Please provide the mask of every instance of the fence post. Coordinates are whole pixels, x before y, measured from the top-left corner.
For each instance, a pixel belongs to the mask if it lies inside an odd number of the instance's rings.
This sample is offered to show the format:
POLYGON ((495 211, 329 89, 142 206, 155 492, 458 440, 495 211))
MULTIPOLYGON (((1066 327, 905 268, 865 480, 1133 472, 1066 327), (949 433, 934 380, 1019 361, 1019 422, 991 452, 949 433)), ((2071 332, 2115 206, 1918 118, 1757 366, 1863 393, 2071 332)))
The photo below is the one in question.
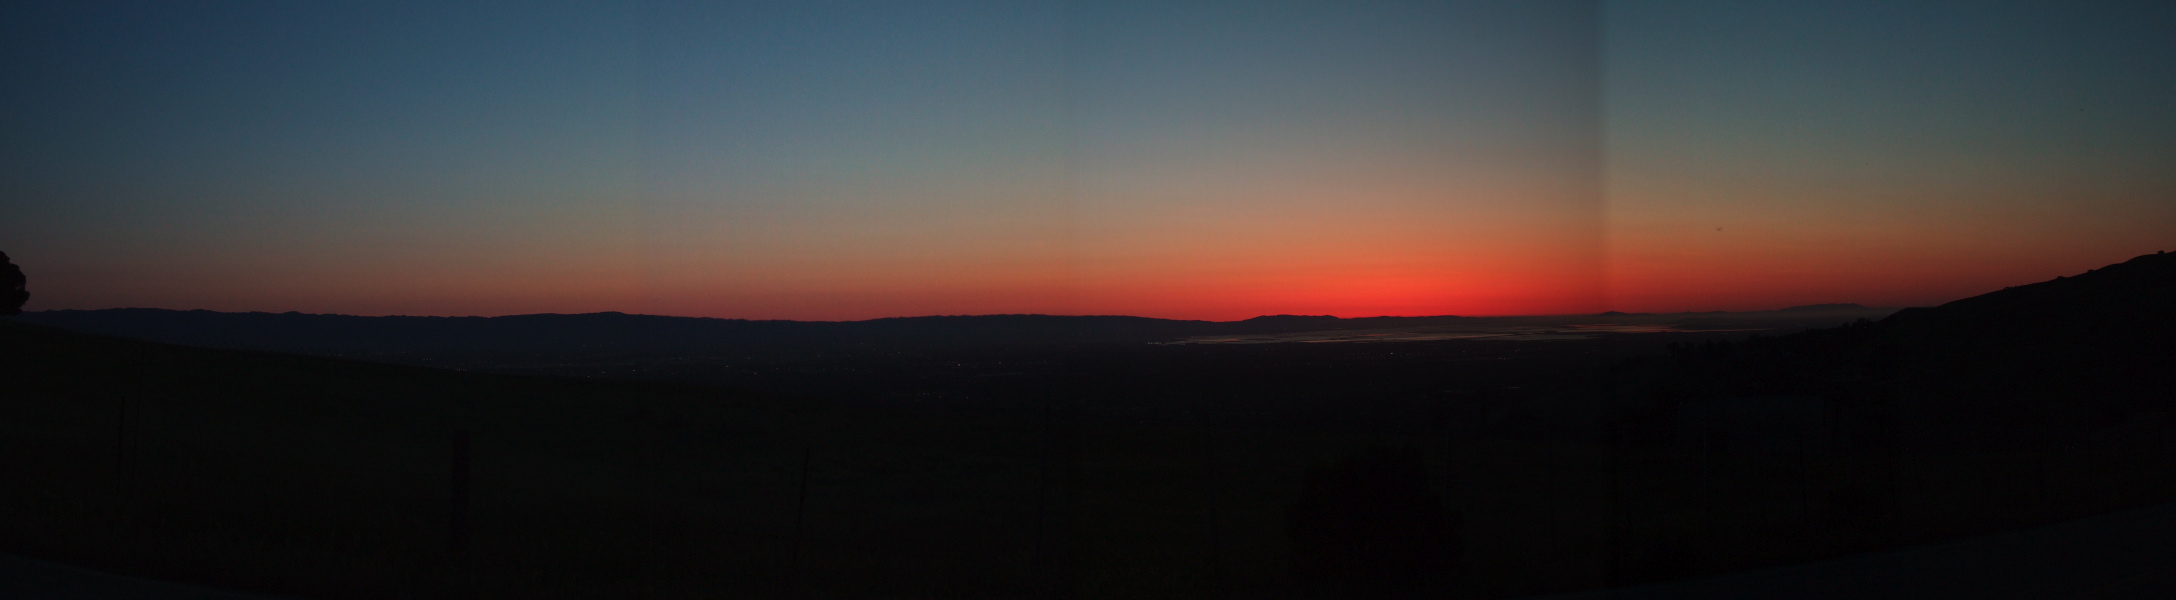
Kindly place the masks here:
POLYGON ((1811 547, 1815 532, 1812 502, 1812 469, 1808 447, 1810 434, 1802 427, 1799 432, 1797 448, 1798 460, 1799 523, 1801 543, 1811 547))
POLYGON ((1712 553, 1715 544, 1714 503, 1713 481, 1715 468, 1713 454, 1713 431, 1712 414, 1703 405, 1699 421, 1701 429, 1698 437, 1699 467, 1699 522, 1700 550, 1703 555, 1712 553))
POLYGON ((1039 431, 1035 438, 1037 442, 1038 473, 1035 506, 1035 535, 1032 559, 1033 578, 1037 597, 1051 596, 1050 553, 1051 524, 1049 514, 1050 497, 1052 492, 1054 461, 1051 437, 1054 431, 1054 401, 1047 391, 1043 396, 1039 431))
POLYGON ((1207 508, 1208 552, 1207 568, 1213 597, 1220 598, 1224 597, 1224 587, 1221 554, 1220 523, 1221 481, 1217 460, 1214 425, 1216 400, 1210 398, 1202 413, 1202 430, 1205 464, 1208 468, 1205 475, 1207 508))
POLYGON ((120 395, 117 413, 115 445, 115 491, 118 504, 126 504, 128 500, 128 490, 129 476, 127 457, 128 394, 120 395))
POLYGON ((1036 596, 1042 598, 1070 598, 1070 581, 1068 556, 1070 524, 1071 474, 1073 455, 1074 415, 1058 392, 1046 391, 1042 398, 1043 402, 1038 450, 1039 467, 1036 512, 1036 535, 1033 564, 1036 596))
POLYGON ((470 451, 468 440, 468 430, 464 429, 453 432, 453 463, 448 464, 448 510, 446 514, 446 540, 453 555, 453 566, 456 572, 466 572, 468 568, 468 455, 470 451))
POLYGON ((789 541, 789 550, 786 572, 789 597, 798 597, 800 593, 799 586, 801 566, 800 562, 800 548, 804 525, 809 483, 810 464, 812 459, 813 448, 805 448, 799 476, 798 491, 792 535, 789 541))
POLYGON ((1624 489, 1622 481, 1625 468, 1627 445, 1625 423, 1612 423, 1606 434, 1608 438, 1610 461, 1607 501, 1606 541, 1607 563, 1606 581, 1608 589, 1616 589, 1626 585, 1623 564, 1626 543, 1623 520, 1624 489))

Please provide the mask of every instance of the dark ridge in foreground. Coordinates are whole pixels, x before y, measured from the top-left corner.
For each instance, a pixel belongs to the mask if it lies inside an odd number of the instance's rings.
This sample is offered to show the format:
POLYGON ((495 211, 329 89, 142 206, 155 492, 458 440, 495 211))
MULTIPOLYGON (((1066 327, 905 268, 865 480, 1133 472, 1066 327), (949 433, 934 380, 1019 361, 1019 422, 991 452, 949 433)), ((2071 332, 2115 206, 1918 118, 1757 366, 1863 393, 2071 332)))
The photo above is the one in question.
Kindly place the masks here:
POLYGON ((1802 361, 1807 378, 1818 372, 1835 380, 1900 375, 1899 369, 1917 373, 1942 373, 2001 379, 2036 377, 2052 372, 2086 371, 2143 375, 2163 372, 2176 352, 2176 254, 2151 254, 2077 275, 2005 289, 1928 308, 1905 308, 1883 319, 1738 344, 1720 343, 1701 348, 1680 348, 1680 354, 1718 360, 1743 359, 1755 356, 1802 361))
MULTIPOLYGON (((2176 426, 2176 255, 2156 253, 2080 274, 2001 290, 1929 308, 1908 308, 1882 319, 1776 337, 1671 345, 1669 359, 1621 367, 1614 384, 1628 391, 1616 405, 1617 419, 1629 437, 1659 445, 1718 444, 1708 431, 1743 426, 1747 422, 1799 410, 1821 429, 1819 444, 1892 459, 1872 472, 1896 468, 1892 457, 1910 449, 1989 453, 2044 452, 2139 443, 2164 437, 2176 426), (1755 416, 1750 406, 1766 406, 1767 416, 1755 416)), ((1877 497, 1853 498, 1880 524, 1894 517, 1877 497)))

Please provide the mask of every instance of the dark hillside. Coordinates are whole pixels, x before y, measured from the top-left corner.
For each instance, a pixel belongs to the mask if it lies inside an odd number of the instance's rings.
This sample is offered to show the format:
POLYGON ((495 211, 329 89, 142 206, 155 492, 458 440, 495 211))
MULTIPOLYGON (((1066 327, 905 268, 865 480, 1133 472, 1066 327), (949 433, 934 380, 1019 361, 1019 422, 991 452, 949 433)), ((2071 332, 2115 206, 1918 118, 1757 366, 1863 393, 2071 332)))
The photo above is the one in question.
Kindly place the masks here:
MULTIPOLYGON (((108 570, 230 588, 318 598, 447 597, 1023 597, 1068 587, 1081 597, 1202 596, 1219 589, 1273 598, 1286 586, 1285 508, 1297 497, 1306 468, 1384 441, 1440 447, 1441 437, 1365 433, 1375 427, 1252 428, 1237 424, 1247 399, 1206 381, 1151 397, 1095 397, 1073 390, 1069 369, 1008 386, 1012 409, 974 412, 865 405, 673 385, 478 374, 317 357, 171 346, 0 321, 0 538, 0 551, 108 570), (1121 410, 1086 419, 1076 407, 1190 402, 1223 397, 1231 416, 1164 410, 1149 419, 1121 410), (465 430, 472 461, 462 470, 453 457, 465 430)), ((1540 503, 1480 489, 1478 514, 1498 525, 1467 538, 1501 568, 1463 585, 1496 597, 1590 585, 1586 579, 1537 577, 1521 558, 1542 550, 1526 532, 1540 503)), ((1463 460, 1482 470, 1531 470, 1520 448, 1477 438, 1463 460)), ((1260 359, 1270 347, 1154 346, 1168 354, 1260 359)), ((1130 356, 1111 359, 1113 384, 1146 367, 1174 381, 1184 374, 1157 361, 1130 356)), ((1568 472, 1534 481, 1575 488, 1586 475, 1568 472)), ((1316 345, 1307 362, 1335 357, 1316 345)), ((1381 398, 1380 404, 1413 404, 1413 398, 1381 398)), ((1475 343, 1511 355, 1511 345, 1475 343)))
MULTIPOLYGON (((2170 500, 2165 480, 2176 432, 2176 255, 2154 253, 2078 275, 2007 289, 1930 308, 1907 309, 1887 318, 1784 336, 1673 345, 1667 358, 1627 364, 1609 379, 1614 417, 1604 435, 1623 452, 1652 459, 1631 470, 1651 479, 1689 473, 1702 483, 1690 490, 1654 489, 1626 496, 1627 502, 1738 503, 1712 465, 1742 456, 1784 467, 1780 488, 1796 495, 1808 540, 1828 539, 1847 547, 1883 547, 2044 523, 2170 500)), ((1717 560, 1715 555, 1680 549, 1674 566, 1626 576, 1670 579, 1717 560)), ((1626 528, 1669 528, 1661 521, 1632 519, 1626 528)), ((1682 548, 1715 548, 1714 540, 1682 548)))
MULTIPOLYGON (((568 596, 601 596, 652 569, 689 569, 758 572, 776 562, 770 547, 782 533, 777 527, 686 515, 685 488, 754 480, 776 489, 791 485, 789 451, 803 436, 764 399, 744 394, 643 384, 608 384, 465 373, 297 356, 183 348, 0 322, 0 482, 0 550, 105 569, 218 586, 315 597, 436 596, 452 576, 451 445, 456 432, 468 431, 474 442, 469 537, 480 578, 505 577, 510 565, 556 566, 524 576, 568 596), (700 539, 734 535, 746 541, 719 549, 700 539), (709 478, 674 481, 691 466, 714 473, 709 478), (683 560, 658 553, 693 552, 683 560)), ((773 496, 729 496, 709 501, 732 511, 786 511, 773 496)))
MULTIPOLYGON (((2163 253, 2144 256, 2075 276, 2010 288, 1926 309, 1907 309, 1883 321, 1878 343, 1895 346, 1898 352, 1923 355, 1923 364, 1947 364, 1947 368, 2025 367, 2036 363, 2055 369, 2075 369, 2142 374, 2149 370, 2165 370, 2176 355, 2176 255, 2163 253)), ((2031 375, 2031 370, 2001 369, 2012 375, 2031 375)))
MULTIPOLYGON (((2065 413, 2064 417, 2107 419, 2141 418, 2168 410, 2176 400, 2176 254, 2146 255, 2079 275, 2010 288, 1933 307, 1905 309, 1884 319, 1778 337, 1674 347, 1677 386, 1704 387, 1714 394, 1818 394, 1895 402, 1906 396, 1961 420, 2020 410, 2065 413)), ((2007 437, 2017 432, 1986 430, 1984 442, 2007 437)))
MULTIPOLYGON (((1404 591, 1502 597, 1687 578, 1943 540, 2176 499, 2176 394, 2171 393, 2170 257, 2165 254, 1880 320, 1732 342, 1744 332, 1652 332, 1544 341, 1451 340, 1341 344, 1159 345, 1077 343, 1015 348, 987 341, 1102 322, 1108 331, 1198 326, 1122 318, 952 317, 850 323, 711 322, 623 314, 428 320, 307 315, 145 313, 146 323, 224 323, 164 335, 250 330, 306 342, 312 328, 389 348, 442 339, 448 343, 633 346, 692 339, 678 329, 855 328, 854 340, 976 340, 969 347, 752 364, 723 359, 569 365, 532 371, 575 379, 448 371, 323 357, 162 345, 0 320, 0 550, 129 573, 306 597, 1303 597, 1297 564, 1358 564, 1320 550, 1343 537, 1290 529, 1294 507, 1368 506, 1324 501, 1324 469, 1356 456, 1398 457, 1378 474, 1410 514, 1441 516, 1404 591), (711 386, 607 380, 653 368, 652 378, 711 386), (767 383, 773 392, 736 392, 738 382, 767 383)), ((1215 326, 1271 329, 1374 321, 1272 317, 1215 326)))

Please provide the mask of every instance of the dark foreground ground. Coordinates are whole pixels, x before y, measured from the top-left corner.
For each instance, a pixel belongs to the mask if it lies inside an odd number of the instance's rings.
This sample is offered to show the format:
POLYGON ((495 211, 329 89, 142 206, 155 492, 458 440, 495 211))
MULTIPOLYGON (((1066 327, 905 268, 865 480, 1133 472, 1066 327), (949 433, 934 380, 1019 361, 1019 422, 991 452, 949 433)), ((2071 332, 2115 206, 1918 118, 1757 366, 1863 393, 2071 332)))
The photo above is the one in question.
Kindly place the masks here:
MULTIPOLYGON (((2176 584, 2176 503, 2003 533, 1789 566, 1684 581, 1539 597, 1533 600, 1717 600, 1729 598, 1825 599, 1833 598, 1921 600, 2083 598, 2118 600, 2165 599, 2176 584)), ((67 565, 0 555, 0 597, 42 600, 272 600, 267 597, 104 573, 67 565)))
POLYGON ((2176 501, 2176 385, 2171 385, 2176 264, 2153 255, 2092 273, 1837 328, 1745 342, 1743 332, 1605 334, 1521 341, 1466 339, 1367 344, 1131 344, 1082 340, 1054 346, 965 346, 918 353, 866 348, 833 356, 643 356, 505 365, 528 375, 469 372, 296 355, 172 346, 0 322, 0 551, 146 577, 296 597, 785 597, 842 598, 1523 596, 1703 578, 1999 532, 2176 501), (1377 533, 1432 549, 1394 585, 1337 576, 1337 551, 1294 531, 1294 516, 1365 523, 1364 510, 1309 514, 1327 494, 1446 521, 1422 539, 1377 533), (1322 488, 1356 458, 1390 453, 1418 465, 1384 485, 1322 488), (634 365, 645 382, 595 376, 610 365, 634 365))
POLYGON ((2099 600, 2142 600, 2167 597, 2176 590, 2176 505, 2161 505, 2016 531, 1796 565, 1686 581, 1553 596, 1534 600, 1718 600, 1730 598, 1908 600, 2089 598, 2099 600))

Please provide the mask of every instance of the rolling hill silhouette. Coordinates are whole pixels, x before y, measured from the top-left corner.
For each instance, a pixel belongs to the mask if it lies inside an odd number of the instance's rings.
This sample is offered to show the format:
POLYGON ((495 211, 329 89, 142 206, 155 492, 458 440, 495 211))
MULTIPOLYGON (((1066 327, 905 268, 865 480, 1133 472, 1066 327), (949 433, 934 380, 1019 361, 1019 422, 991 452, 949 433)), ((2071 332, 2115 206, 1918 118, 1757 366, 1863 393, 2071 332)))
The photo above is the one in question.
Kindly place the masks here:
POLYGON ((150 309, 44 311, 25 315, 24 320, 82 331, 198 346, 314 352, 400 352, 425 348, 462 351, 592 351, 697 352, 760 348, 855 346, 953 347, 1156 341, 1206 335, 1245 335, 1302 331, 1450 325, 1473 320, 1456 316, 1359 318, 1268 316, 1233 322, 1190 321, 1118 316, 997 315, 904 317, 845 322, 728 319, 634 315, 620 313, 546 314, 493 317, 377 317, 292 313, 231 313, 150 309))
MULTIPOLYGON (((1485 328, 1530 324, 1556 326, 1587 321, 1670 322, 1677 316, 1606 314, 1584 316, 1494 317, 1433 316, 1341 318, 1333 316, 1271 315, 1230 322, 1179 320, 1121 316, 996 315, 904 317, 845 322, 722 319, 605 313, 524 315, 493 317, 368 317, 326 314, 128 309, 39 311, 22 315, 21 320, 86 332, 194 346, 362 356, 426 352, 438 355, 482 353, 545 355, 645 354, 650 355, 696 355, 759 351, 818 351, 830 349, 893 349, 916 350, 1011 347, 1053 347, 1086 344, 1163 342, 1209 336, 1257 336, 1326 331, 1485 328)), ((1712 328, 1779 328, 1793 331, 1889 314, 1890 310, 1844 304, 1773 311, 1701 314, 1700 318, 1712 328)))
POLYGON ((2156 253, 2080 274, 2006 289, 1927 308, 1907 308, 1885 318, 1773 338, 1674 349, 1697 380, 1742 392, 1904 393, 1898 385, 1946 390, 1929 395, 1952 398, 1981 394, 1978 403, 2026 402, 2049 393, 2069 397, 2088 389, 2103 396, 2091 403, 2170 402, 2176 357, 2176 255, 2156 253))
POLYGON ((1744 361, 1735 370, 1753 370, 1790 363, 1807 385, 1824 376, 1837 380, 1875 376, 1940 376, 2002 380, 2055 376, 2165 376, 2170 359, 2176 359, 2176 254, 2145 254, 2132 260, 2080 274, 2004 289, 1927 309, 1903 309, 1882 320, 1738 343, 1712 343, 1706 348, 1680 348, 1680 353, 1721 361, 1744 361))
POLYGON ((1982 360, 2018 360, 2124 369, 2158 363, 2176 352, 2176 294, 2176 256, 2160 252, 2073 276, 2002 290, 1929 308, 1900 311, 1880 323, 1877 343, 1894 345, 1897 351, 1910 353, 1951 355, 1982 360))

